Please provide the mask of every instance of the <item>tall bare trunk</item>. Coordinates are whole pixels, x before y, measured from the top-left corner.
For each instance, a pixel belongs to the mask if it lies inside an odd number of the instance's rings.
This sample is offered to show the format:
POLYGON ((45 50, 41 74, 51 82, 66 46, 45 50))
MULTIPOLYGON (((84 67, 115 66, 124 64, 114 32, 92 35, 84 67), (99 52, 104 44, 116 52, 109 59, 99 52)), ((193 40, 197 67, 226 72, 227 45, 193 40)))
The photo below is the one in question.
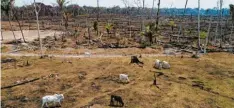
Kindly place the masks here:
POLYGON ((184 9, 183 15, 180 21, 180 25, 179 34, 177 39, 178 43, 180 41, 179 38, 183 31, 182 32, 183 28, 183 18, 184 18, 187 6, 188 0, 186 0, 185 6, 184 9))
POLYGON ((200 0, 198 0, 198 43, 197 44, 198 50, 201 50, 200 41, 200 0))
POLYGON ((222 46, 223 38, 222 27, 222 23, 221 25, 222 21, 222 10, 223 0, 220 0, 220 7, 219 20, 219 26, 220 24, 219 28, 220 26, 219 30, 220 28, 219 32, 219 36, 221 36, 220 43, 220 49, 222 46))
POLYGON ((13 34, 15 41, 16 45, 18 43, 16 37, 15 32, 14 34, 13 28, 11 22, 11 15, 10 17, 11 14, 8 15, 8 20, 11 30, 11 31, 13 34))
POLYGON ((14 14, 14 16, 19 26, 22 36, 24 42, 26 43, 26 42, 22 28, 22 27, 17 16, 14 14))
MULTIPOLYGON (((161 2, 160 1, 162 0, 158 0, 158 7, 157 12, 156 25, 156 30, 155 30, 157 34, 158 30, 159 22, 160 8, 160 4, 161 2)), ((155 43, 157 41, 157 37, 155 37, 155 43)))
POLYGON ((99 4, 99 0, 97 0, 97 12, 98 10, 97 17, 97 36, 99 36, 99 19, 100 15, 99 4))
POLYGON ((43 56, 42 47, 42 41, 40 35, 40 29, 39 22, 39 18, 38 18, 41 7, 39 5, 39 10, 37 10, 36 4, 35 0, 34 1, 34 5, 36 17, 37 23, 37 28, 39 41, 40 46, 41 56, 43 56))
POLYGON ((212 16, 210 16, 210 20, 209 24, 208 31, 206 39, 206 42, 204 48, 205 46, 204 50, 204 53, 206 53, 206 50, 209 43, 210 30, 211 28, 212 16))
POLYGON ((233 33, 234 25, 232 21, 231 33, 230 37, 229 38, 230 43, 232 40, 233 33))
POLYGON ((143 2, 142 14, 141 12, 142 16, 141 14, 142 25, 142 31, 146 30, 145 29, 144 21, 144 17, 145 5, 145 0, 142 0, 143 2))
POLYGON ((151 11, 150 20, 152 18, 153 14, 154 7, 155 3, 155 0, 153 0, 153 3, 151 11))

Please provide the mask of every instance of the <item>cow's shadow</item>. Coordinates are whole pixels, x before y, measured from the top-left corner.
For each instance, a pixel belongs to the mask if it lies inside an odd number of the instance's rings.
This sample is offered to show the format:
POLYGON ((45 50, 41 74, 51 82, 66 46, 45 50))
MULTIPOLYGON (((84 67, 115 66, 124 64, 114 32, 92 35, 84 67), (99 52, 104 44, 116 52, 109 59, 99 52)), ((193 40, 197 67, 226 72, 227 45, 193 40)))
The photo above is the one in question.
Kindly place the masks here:
POLYGON ((58 105, 56 106, 47 106, 49 107, 44 106, 43 108, 59 108, 63 107, 58 105))
POLYGON ((111 107, 122 107, 124 106, 118 105, 108 105, 111 107))

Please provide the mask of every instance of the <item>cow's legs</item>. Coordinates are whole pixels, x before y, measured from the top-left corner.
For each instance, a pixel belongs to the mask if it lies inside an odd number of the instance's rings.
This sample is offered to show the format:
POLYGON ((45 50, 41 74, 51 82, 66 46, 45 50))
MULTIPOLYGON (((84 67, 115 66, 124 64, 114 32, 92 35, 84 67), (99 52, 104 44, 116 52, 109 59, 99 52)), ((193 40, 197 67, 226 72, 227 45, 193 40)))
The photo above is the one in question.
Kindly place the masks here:
POLYGON ((41 108, 43 108, 45 103, 43 101, 42 104, 41 108))
POLYGON ((46 107, 48 107, 47 101, 46 103, 46 107))

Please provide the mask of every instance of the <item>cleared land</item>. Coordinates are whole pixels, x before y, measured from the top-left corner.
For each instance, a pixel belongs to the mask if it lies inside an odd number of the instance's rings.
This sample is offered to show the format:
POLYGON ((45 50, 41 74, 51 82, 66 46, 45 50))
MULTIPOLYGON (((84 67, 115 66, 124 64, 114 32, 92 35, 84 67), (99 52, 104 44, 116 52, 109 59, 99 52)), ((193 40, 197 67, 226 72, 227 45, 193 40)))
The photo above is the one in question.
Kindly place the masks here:
MULTIPOLYGON (((38 31, 36 30, 23 30, 23 31, 25 38, 26 41, 33 41, 33 40, 38 38, 38 31)), ((44 38, 48 36, 54 36, 54 34, 58 35, 62 33, 58 31, 48 30, 41 30, 40 33, 41 38, 44 38)), ((3 37, 4 41, 2 42, 14 40, 14 37, 12 31, 3 31, 2 32, 3 37)), ((21 31, 13 31, 15 33, 16 39, 18 39, 22 38, 22 36, 21 31)))
MULTIPOLYGON (((217 107, 224 108, 233 108, 234 106, 234 55, 225 53, 215 53, 206 55, 199 59, 172 57, 143 57, 141 60, 145 63, 143 68, 137 65, 129 64, 130 58, 126 57, 118 58, 102 58, 60 59, 56 58, 38 59, 38 57, 24 57, 16 58, 18 62, 17 61, 16 70, 14 63, 6 63, 2 64, 2 86, 12 85, 18 81, 28 80, 44 76, 51 76, 37 81, 8 89, 4 89, 1 91, 2 95, 2 107, 22 107, 33 108, 40 107, 41 103, 41 98, 46 95, 57 93, 62 93, 65 95, 65 99, 62 105, 62 108, 79 108, 79 107, 91 104, 96 108, 102 108, 109 107, 110 94, 114 94, 122 96, 126 106, 124 107, 133 108, 197 108, 201 107, 208 108, 213 108, 217 107), (157 70, 153 68, 153 66, 155 59, 159 59, 169 61, 173 67, 169 70, 157 70), (118 76, 121 73, 129 74, 131 83, 127 84, 122 84, 117 82, 118 76), (156 86, 151 86, 153 82, 153 76, 155 72, 161 72, 164 74, 157 77, 159 90, 156 86), (192 86, 198 82, 204 84, 204 86, 192 86), (27 59, 31 66, 25 66, 27 59), (64 60, 73 62, 71 63, 62 63, 64 60), (50 74, 58 74, 58 78, 54 76, 50 74)), ((4 55, 3 59, 6 58, 4 55)))

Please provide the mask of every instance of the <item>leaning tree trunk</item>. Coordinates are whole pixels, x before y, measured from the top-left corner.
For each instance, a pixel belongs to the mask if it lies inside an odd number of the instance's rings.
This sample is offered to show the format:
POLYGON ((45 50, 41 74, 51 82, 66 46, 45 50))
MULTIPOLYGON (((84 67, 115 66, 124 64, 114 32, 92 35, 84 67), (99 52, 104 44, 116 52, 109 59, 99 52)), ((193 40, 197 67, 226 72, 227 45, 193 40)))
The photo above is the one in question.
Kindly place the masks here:
POLYGON ((206 42, 204 48, 204 53, 206 53, 206 51, 209 41, 210 30, 211 28, 212 16, 210 16, 210 20, 209 24, 208 31, 206 39, 206 42))
POLYGON ((15 32, 14 34, 13 28, 11 22, 11 18, 9 13, 8 17, 8 21, 11 29, 11 31, 13 34, 15 41, 16 45, 18 43, 16 37, 15 32))
POLYGON ((19 21, 18 16, 14 14, 14 16, 19 26, 22 36, 24 43, 26 43, 26 42, 22 28, 22 27, 19 21))
MULTIPOLYGON (((156 28, 155 29, 157 35, 158 30, 159 22, 160 8, 160 1, 162 0, 158 0, 158 6, 157 13, 156 24, 156 28)), ((157 37, 155 37, 155 44, 157 41, 157 37)))

